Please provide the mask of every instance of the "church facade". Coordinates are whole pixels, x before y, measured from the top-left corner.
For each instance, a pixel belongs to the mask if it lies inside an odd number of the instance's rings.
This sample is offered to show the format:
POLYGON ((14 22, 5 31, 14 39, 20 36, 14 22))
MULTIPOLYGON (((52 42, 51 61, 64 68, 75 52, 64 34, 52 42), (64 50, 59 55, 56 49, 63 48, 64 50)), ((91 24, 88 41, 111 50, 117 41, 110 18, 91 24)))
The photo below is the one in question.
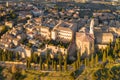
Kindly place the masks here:
POLYGON ((83 31, 76 32, 76 41, 77 51, 78 49, 81 54, 82 55, 88 56, 89 55, 93 53, 94 53, 94 40, 95 42, 94 33, 94 19, 92 19, 90 24, 90 28, 88 32, 85 27, 83 31))

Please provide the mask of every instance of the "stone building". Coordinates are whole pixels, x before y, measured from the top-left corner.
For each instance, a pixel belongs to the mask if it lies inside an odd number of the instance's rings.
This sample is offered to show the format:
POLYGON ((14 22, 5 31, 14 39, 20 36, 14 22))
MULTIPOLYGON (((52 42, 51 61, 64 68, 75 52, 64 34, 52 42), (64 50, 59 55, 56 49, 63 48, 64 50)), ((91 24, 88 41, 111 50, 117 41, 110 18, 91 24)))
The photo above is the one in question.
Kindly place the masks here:
POLYGON ((67 22, 59 21, 59 22, 54 28, 51 33, 51 37, 53 40, 57 40, 65 42, 65 41, 68 42, 72 41, 73 37, 74 37, 75 33, 77 30, 77 25, 76 24, 67 22))
POLYGON ((109 44, 110 40, 112 43, 114 39, 114 37, 112 33, 97 33, 96 36, 96 42, 100 44, 109 44))
POLYGON ((91 54, 94 53, 94 38, 95 40, 94 35, 94 19, 92 19, 90 25, 90 31, 88 32, 85 27, 84 31, 78 32, 76 34, 76 41, 77 49, 80 50, 81 55, 85 55, 86 56, 91 54))

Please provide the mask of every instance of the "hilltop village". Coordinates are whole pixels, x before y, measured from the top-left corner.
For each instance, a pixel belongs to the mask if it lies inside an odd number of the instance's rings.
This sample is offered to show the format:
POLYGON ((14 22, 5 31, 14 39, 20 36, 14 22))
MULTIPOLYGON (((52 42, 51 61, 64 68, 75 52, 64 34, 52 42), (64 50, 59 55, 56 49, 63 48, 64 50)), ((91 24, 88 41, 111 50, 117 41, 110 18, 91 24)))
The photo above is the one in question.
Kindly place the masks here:
MULTIPOLYGON (((3 34, 1 36, 0 43, 0 47, 4 49, 6 49, 17 52, 24 58, 26 57, 30 57, 32 53, 33 54, 43 55, 48 51, 46 50, 50 50, 50 55, 52 56, 57 55, 57 53, 61 52, 63 56, 68 53, 71 58, 71 59, 75 59, 74 56, 76 55, 76 51, 80 51, 81 55, 86 56, 96 52, 97 49, 105 48, 109 43, 110 41, 113 42, 117 39, 116 38, 120 36, 120 23, 119 19, 120 15, 119 11, 116 9, 113 13, 112 10, 107 9, 105 10, 97 10, 92 12, 92 17, 88 15, 80 16, 84 10, 88 12, 92 10, 88 8, 84 9, 78 6, 73 7, 59 8, 60 7, 53 4, 49 4, 45 5, 39 4, 35 5, 34 3, 22 3, 22 2, 19 4, 6 2, 5 5, 0 4, 1 13, 0 15, 1 19, 1 23, 0 25, 3 26, 7 27, 8 30, 3 34)), ((1 30, 2 32, 2 27, 1 30)))
POLYGON ((0 80, 119 80, 120 78, 120 20, 120 5, 118 0, 64 0, 46 0, 48 1, 40 0, 14 0, 8 1, 0 1, 0 80))

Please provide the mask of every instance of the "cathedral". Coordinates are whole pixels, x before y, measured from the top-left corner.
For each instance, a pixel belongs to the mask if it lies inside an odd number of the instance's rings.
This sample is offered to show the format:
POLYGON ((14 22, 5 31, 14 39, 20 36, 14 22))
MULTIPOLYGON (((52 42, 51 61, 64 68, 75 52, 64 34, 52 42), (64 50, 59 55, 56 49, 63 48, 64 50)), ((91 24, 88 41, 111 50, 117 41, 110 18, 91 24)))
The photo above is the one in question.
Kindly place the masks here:
POLYGON ((79 50, 82 56, 83 55, 88 56, 89 55, 93 53, 94 53, 94 40, 95 42, 94 33, 94 19, 91 19, 90 25, 90 29, 88 31, 85 27, 83 28, 78 32, 76 34, 76 40, 77 50, 79 50))

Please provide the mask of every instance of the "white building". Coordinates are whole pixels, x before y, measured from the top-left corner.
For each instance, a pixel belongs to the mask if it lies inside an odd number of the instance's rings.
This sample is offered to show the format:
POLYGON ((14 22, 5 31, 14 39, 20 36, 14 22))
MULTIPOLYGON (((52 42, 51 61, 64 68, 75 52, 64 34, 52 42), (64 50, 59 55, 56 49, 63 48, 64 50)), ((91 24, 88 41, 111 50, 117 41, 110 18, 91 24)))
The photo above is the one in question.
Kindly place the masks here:
POLYGON ((69 41, 67 42, 72 41, 73 37, 74 37, 75 33, 77 30, 77 25, 74 23, 64 22, 60 20, 58 24, 55 26, 51 32, 51 37, 53 40, 57 40, 56 39, 60 41, 64 41, 62 42, 67 41, 69 41))

